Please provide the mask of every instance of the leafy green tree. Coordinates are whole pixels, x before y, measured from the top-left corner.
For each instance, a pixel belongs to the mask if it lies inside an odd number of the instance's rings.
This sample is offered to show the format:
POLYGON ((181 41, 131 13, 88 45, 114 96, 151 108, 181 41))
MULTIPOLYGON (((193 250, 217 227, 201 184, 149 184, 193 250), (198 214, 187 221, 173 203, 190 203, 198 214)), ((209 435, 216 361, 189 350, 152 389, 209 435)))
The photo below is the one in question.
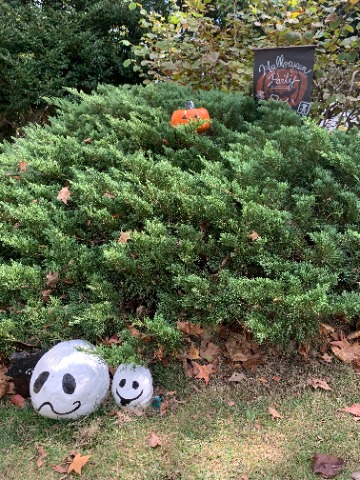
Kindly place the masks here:
POLYGON ((145 82, 170 80, 196 88, 207 89, 238 90, 249 93, 252 83, 253 47, 261 47, 317 44, 312 114, 320 121, 337 113, 351 112, 355 117, 359 117, 360 79, 359 57, 360 45, 359 29, 360 19, 360 4, 358 0, 343 1, 283 0, 252 0, 244 4, 232 3, 232 10, 225 1, 220 22, 213 15, 217 3, 209 0, 185 0, 181 8, 173 0, 170 14, 166 17, 153 10, 141 20, 144 30, 143 41, 133 47, 134 54, 138 60, 134 68, 145 78, 145 82))

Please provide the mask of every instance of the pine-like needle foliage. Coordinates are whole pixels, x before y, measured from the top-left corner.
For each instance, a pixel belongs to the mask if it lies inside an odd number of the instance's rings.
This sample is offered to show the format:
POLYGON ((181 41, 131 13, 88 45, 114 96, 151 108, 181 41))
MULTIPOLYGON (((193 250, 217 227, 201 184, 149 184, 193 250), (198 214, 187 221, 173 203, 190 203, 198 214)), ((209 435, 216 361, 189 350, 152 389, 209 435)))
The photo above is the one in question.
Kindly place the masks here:
POLYGON ((168 84, 122 87, 101 86, 91 95, 72 93, 79 101, 55 100, 58 113, 45 128, 29 127, 25 138, 3 146, 0 158, 0 344, 4 351, 16 341, 46 345, 60 339, 83 338, 96 342, 116 332, 123 341, 121 355, 131 359, 137 348, 137 340, 126 327, 133 325, 152 340, 149 349, 162 344, 171 349, 179 341, 176 320, 199 322, 210 325, 237 322, 247 326, 259 341, 269 340, 284 344, 292 340, 300 342, 317 336, 319 323, 339 318, 350 324, 360 317, 360 161, 360 136, 355 132, 330 134, 309 122, 304 123, 282 103, 268 102, 258 107, 250 97, 216 91, 192 93, 189 89, 168 84), (203 135, 196 134, 192 125, 174 129, 169 124, 171 113, 190 98, 210 111, 212 128, 203 135))

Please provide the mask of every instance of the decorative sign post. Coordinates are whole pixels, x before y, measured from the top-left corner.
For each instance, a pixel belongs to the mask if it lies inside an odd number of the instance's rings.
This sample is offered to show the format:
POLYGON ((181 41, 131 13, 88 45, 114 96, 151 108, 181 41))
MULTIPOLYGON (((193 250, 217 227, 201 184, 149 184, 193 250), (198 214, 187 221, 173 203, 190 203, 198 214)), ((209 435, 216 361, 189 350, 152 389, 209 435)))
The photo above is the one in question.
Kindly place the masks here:
POLYGON ((308 115, 310 110, 311 102, 311 92, 313 72, 315 45, 307 46, 281 47, 254 49, 255 53, 254 72, 254 96, 259 100, 267 100, 271 99, 286 102, 300 115, 308 115))

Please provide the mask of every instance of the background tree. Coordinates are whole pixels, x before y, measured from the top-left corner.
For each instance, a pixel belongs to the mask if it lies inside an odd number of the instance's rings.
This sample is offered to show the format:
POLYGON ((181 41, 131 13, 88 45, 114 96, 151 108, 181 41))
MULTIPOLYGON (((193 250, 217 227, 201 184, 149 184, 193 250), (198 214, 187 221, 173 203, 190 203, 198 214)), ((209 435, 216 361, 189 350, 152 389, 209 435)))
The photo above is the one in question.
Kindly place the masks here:
POLYGON ((40 2, 27 0, 12 0, 8 2, 3 2, 0 11, 0 23, 2 27, 2 34, 0 40, 0 121, 1 137, 18 132, 22 125, 29 120, 46 121, 47 105, 43 96, 63 96, 67 87, 74 87, 88 92, 95 88, 98 83, 111 83, 115 85, 138 82, 138 75, 123 66, 124 60, 128 57, 129 49, 121 40, 136 43, 143 33, 139 25, 140 10, 129 10, 127 1, 101 0, 97 1, 83 0, 44 0, 40 2))

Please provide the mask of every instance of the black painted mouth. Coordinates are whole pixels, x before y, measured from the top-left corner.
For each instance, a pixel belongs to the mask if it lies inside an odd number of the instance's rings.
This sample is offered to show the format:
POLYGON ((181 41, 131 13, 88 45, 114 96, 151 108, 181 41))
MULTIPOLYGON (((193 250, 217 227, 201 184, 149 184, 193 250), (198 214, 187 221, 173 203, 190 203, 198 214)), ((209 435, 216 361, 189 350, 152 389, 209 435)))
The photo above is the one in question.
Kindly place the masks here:
POLYGON ((38 411, 39 413, 42 408, 43 407, 47 405, 50 406, 51 410, 57 415, 67 415, 72 413, 79 409, 81 405, 81 403, 80 401, 76 401, 72 404, 74 405, 77 404, 77 405, 73 410, 66 412, 58 412, 54 410, 53 405, 49 402, 44 402, 38 409, 38 411))
POLYGON ((117 390, 116 388, 116 393, 120 399, 120 402, 122 406, 126 406, 130 404, 131 402, 140 398, 143 393, 143 390, 141 391, 139 395, 133 398, 129 399, 127 399, 121 396, 117 390))

